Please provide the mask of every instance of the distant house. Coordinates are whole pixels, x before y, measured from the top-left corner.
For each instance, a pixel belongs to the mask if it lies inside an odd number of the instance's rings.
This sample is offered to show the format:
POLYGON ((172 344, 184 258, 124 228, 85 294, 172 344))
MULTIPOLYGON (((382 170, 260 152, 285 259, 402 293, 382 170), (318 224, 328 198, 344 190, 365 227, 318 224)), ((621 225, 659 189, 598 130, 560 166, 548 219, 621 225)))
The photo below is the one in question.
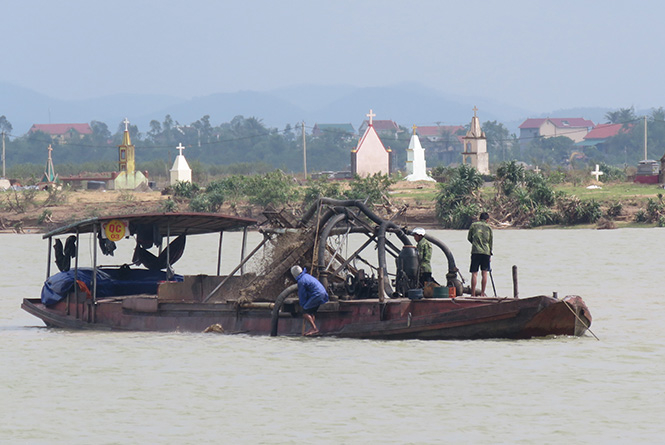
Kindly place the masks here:
POLYGON ((93 132, 89 124, 85 123, 76 123, 72 124, 35 124, 30 128, 29 133, 34 133, 39 131, 49 135, 52 140, 56 140, 60 142, 65 142, 74 139, 80 139, 87 135, 92 135, 93 132))
POLYGON ((417 133, 420 138, 425 138, 432 142, 437 142, 443 140, 445 135, 455 135, 465 129, 460 125, 456 126, 417 126, 417 133))
POLYGON ((599 150, 604 150, 604 144, 611 138, 620 134, 629 132, 632 128, 632 124, 628 126, 618 123, 620 124, 599 124, 589 131, 589 132, 583 139, 583 141, 578 142, 575 146, 584 147, 596 146, 599 150))
POLYGON ((321 136, 327 132, 336 132, 344 134, 344 135, 353 136, 356 134, 355 130, 352 124, 348 123, 342 124, 322 124, 316 123, 313 128, 312 132, 312 136, 318 137, 321 136))
MULTIPOLYGON (((391 137, 397 139, 399 133, 402 132, 398 124, 391 120, 377 120, 373 119, 371 124, 376 132, 379 136, 387 137, 391 137)), ((364 134, 370 124, 369 120, 365 120, 360 126, 358 132, 360 134, 364 134)))
POLYGON ((461 161, 460 153, 463 151, 463 143, 462 139, 465 133, 464 127, 460 125, 454 126, 419 126, 416 131, 420 138, 423 146, 426 150, 426 157, 431 163, 438 164, 452 164, 461 161))
POLYGON ((535 139, 540 137, 544 138, 565 136, 571 139, 575 142, 581 142, 594 125, 592 121, 582 118, 531 118, 526 120, 519 126, 520 132, 520 146, 523 150, 535 139))

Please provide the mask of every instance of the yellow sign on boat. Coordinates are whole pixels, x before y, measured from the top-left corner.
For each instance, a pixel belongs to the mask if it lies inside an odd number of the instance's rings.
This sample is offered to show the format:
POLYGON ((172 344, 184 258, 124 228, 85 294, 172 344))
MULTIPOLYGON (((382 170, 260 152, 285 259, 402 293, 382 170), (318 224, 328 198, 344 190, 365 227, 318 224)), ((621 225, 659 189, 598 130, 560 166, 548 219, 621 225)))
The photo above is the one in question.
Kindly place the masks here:
POLYGON ((106 238, 110 240, 115 242, 120 240, 125 237, 128 230, 128 222, 124 220, 114 219, 104 224, 103 225, 103 230, 106 238))

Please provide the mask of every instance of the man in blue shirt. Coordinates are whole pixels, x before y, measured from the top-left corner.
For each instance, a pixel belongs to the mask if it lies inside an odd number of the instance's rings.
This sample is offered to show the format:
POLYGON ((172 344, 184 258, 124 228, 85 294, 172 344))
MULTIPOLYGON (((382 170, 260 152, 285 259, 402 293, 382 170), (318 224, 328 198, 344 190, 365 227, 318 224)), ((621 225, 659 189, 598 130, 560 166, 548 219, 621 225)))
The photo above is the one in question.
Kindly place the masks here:
POLYGON ((309 274, 299 266, 296 265, 291 268, 291 273, 298 285, 298 292, 299 302, 304 312, 303 329, 303 335, 310 336, 319 332, 315 322, 315 315, 318 310, 319 306, 329 301, 328 293, 324 287, 316 278, 309 274), (312 326, 311 330, 305 332, 305 320, 309 322, 312 326))

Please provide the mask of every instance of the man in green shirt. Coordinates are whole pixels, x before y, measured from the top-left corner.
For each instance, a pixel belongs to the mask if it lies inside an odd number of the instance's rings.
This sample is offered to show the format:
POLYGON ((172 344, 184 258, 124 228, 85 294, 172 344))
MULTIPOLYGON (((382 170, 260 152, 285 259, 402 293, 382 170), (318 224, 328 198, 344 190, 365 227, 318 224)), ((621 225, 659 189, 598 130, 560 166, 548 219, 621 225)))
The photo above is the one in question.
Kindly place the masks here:
POLYGON ((489 216, 487 212, 482 212, 480 216, 480 220, 472 223, 467 236, 468 241, 472 243, 470 272, 471 274, 471 287, 472 297, 476 294, 477 275, 479 267, 482 272, 481 291, 480 296, 486 296, 486 289, 488 273, 490 269, 490 264, 493 246, 493 235, 492 230, 487 223, 489 216))
POLYGON ((434 281, 432 277, 431 259, 432 255, 432 245, 425 237, 426 232, 424 228, 417 227, 413 231, 413 236, 417 243, 417 248, 420 274, 419 279, 419 283, 421 287, 424 287, 425 283, 434 281))

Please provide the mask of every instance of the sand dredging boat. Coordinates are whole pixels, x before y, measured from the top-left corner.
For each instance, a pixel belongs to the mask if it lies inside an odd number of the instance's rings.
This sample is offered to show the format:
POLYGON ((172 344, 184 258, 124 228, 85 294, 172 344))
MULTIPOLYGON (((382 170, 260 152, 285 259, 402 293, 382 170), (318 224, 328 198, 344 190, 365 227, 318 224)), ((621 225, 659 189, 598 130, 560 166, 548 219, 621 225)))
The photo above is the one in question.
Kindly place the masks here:
POLYGON ((410 238, 410 229, 380 217, 361 201, 342 201, 322 198, 299 219, 284 211, 265 211, 266 221, 258 226, 256 220, 216 214, 190 213, 139 214, 91 218, 53 230, 42 237, 49 242, 46 279, 40 298, 24 298, 21 308, 45 321, 46 326, 73 329, 199 332, 207 330, 262 335, 303 335, 303 311, 298 302, 297 287, 289 272, 294 263, 304 267, 324 285, 331 299, 320 307, 316 317, 320 336, 372 339, 445 339, 526 338, 553 335, 584 335, 591 323, 591 314, 580 296, 541 295, 518 299, 516 280, 514 284, 515 295, 508 297, 472 297, 459 272, 452 253, 442 241, 430 235, 424 236, 447 258, 447 271, 433 271, 446 278, 442 285, 419 290, 417 251, 410 238), (187 237, 219 232, 218 261, 216 274, 177 275, 173 267, 184 251, 187 237), (224 231, 244 231, 241 262, 227 275, 219 275, 220 263, 224 252, 223 235, 224 231), (101 265, 101 254, 112 254, 117 243, 127 243, 136 242, 132 258, 122 265, 101 265), (82 236, 93 236, 92 268, 79 265, 79 244, 82 236), (247 231, 256 227, 263 239, 247 255, 247 231), (348 240, 355 237, 357 248, 349 255, 348 240), (61 271, 50 274, 53 261, 61 271), (255 270, 246 270, 251 264, 255 270))

